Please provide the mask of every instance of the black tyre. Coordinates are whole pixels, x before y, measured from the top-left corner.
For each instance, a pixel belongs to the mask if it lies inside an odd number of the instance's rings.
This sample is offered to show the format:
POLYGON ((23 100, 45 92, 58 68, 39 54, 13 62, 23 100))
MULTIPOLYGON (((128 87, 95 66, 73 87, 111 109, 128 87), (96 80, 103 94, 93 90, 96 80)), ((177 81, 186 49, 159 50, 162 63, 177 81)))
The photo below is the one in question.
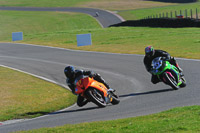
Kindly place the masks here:
POLYGON ((165 78, 167 84, 171 86, 174 90, 177 90, 181 87, 177 86, 177 84, 176 77, 174 73, 172 72, 171 72, 173 76, 174 77, 169 76, 166 72, 163 74, 163 78, 165 78))
POLYGON ((117 96, 113 95, 112 98, 111 104, 112 103, 114 105, 119 104, 120 101, 117 96))
POLYGON ((98 106, 101 107, 106 107, 106 105, 107 105, 104 97, 103 92, 102 92, 97 89, 93 88, 88 88, 87 92, 86 93, 87 97, 94 103, 98 106))
POLYGON ((186 81, 184 77, 184 76, 181 77, 182 85, 181 83, 180 87, 185 87, 186 85, 186 81))

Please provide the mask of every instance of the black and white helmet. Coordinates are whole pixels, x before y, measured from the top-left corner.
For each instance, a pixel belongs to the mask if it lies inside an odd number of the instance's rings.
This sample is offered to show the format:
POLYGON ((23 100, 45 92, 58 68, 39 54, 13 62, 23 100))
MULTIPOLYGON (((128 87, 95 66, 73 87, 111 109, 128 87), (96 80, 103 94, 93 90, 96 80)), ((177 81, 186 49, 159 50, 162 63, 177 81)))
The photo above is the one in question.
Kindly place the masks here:
POLYGON ((66 77, 69 78, 73 77, 73 76, 75 73, 75 68, 72 66, 67 66, 66 68, 65 66, 64 72, 66 77))

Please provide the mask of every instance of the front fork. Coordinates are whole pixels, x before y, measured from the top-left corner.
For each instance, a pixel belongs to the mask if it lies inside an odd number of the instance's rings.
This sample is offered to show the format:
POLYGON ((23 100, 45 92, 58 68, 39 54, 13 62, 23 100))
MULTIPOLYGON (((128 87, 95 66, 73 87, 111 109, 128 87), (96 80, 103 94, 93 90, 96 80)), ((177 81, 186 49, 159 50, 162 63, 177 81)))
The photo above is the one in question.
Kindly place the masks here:
MULTIPOLYGON (((180 79, 180 75, 178 74, 177 76, 178 80, 176 81, 177 83, 177 87, 178 86, 182 84, 182 81, 180 79), (177 82, 177 81, 178 81, 179 82, 177 82)), ((167 84, 166 80, 163 76, 159 75, 157 75, 160 80, 161 81, 162 81, 167 84)), ((166 72, 167 74, 173 78, 175 78, 172 74, 171 72, 166 72)), ((173 69, 173 71, 174 71, 174 70, 173 69)))
POLYGON ((105 97, 105 100, 107 104, 112 102, 113 98, 112 97, 112 93, 111 95, 109 91, 107 97, 105 97))

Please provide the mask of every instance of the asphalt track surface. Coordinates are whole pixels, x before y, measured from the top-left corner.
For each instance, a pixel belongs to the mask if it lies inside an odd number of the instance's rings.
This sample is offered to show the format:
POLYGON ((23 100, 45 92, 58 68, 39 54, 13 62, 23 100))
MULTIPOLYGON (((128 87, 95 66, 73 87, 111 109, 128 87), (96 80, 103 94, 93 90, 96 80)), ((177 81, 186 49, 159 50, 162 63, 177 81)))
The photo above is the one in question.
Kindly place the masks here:
POLYGON ((200 67, 200 61, 196 60, 178 59, 179 64, 183 68, 186 80, 187 80, 187 87, 174 91, 168 86, 161 83, 154 85, 150 82, 150 74, 146 72, 143 62, 143 55, 118 54, 91 52, 78 51, 55 48, 21 44, 7 43, 0 43, 0 65, 10 67, 33 74, 65 86, 65 78, 63 70, 66 65, 73 65, 79 69, 92 70, 101 74, 104 79, 109 83, 112 88, 116 89, 116 93, 120 96, 121 101, 119 105, 110 105, 105 108, 99 108, 91 102, 85 106, 80 108, 75 105, 69 108, 38 118, 27 120, 21 120, 17 122, 0 122, 0 133, 12 132, 15 131, 35 129, 43 127, 53 127, 68 124, 96 121, 117 119, 145 115, 155 113, 176 107, 194 105, 199 105, 200 97, 200 79, 199 81, 200 73, 199 69, 200 67))
POLYGON ((34 129, 44 127, 52 127, 61 125, 95 121, 107 120, 132 117, 155 113, 179 106, 199 105, 200 97, 200 79, 199 81, 200 73, 199 69, 200 67, 200 60, 194 60, 178 59, 179 64, 184 70, 185 77, 187 80, 187 87, 174 91, 168 86, 161 83, 154 85, 150 82, 150 74, 147 73, 142 62, 143 56, 137 55, 101 53, 77 51, 30 45, 6 43, 0 43, 0 64, 18 69, 27 72, 46 78, 62 85, 65 85, 65 78, 63 72, 64 67, 67 65, 73 65, 80 69, 91 70, 100 73, 104 77, 111 87, 115 89, 120 98, 121 101, 119 105, 110 105, 105 108, 98 108, 94 103, 90 103, 81 108, 76 105, 61 111, 41 117, 29 120, 24 120, 19 122, 8 124, 5 122, 0 127, 0 132, 7 132, 34 129))

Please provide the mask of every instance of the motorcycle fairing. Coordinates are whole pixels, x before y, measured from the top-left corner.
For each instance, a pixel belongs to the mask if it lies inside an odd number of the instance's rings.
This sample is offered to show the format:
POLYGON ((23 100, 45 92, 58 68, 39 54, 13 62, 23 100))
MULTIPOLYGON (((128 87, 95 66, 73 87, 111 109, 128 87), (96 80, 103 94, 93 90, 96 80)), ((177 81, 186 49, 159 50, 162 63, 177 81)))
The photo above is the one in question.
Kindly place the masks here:
POLYGON ((107 97, 108 95, 107 89, 108 90, 105 86, 105 85, 97 81, 92 78, 88 77, 84 77, 86 78, 83 78, 77 81, 76 86, 75 92, 78 94, 83 93, 87 88, 92 87, 97 89, 101 91, 102 93, 103 91, 104 97, 107 97))

